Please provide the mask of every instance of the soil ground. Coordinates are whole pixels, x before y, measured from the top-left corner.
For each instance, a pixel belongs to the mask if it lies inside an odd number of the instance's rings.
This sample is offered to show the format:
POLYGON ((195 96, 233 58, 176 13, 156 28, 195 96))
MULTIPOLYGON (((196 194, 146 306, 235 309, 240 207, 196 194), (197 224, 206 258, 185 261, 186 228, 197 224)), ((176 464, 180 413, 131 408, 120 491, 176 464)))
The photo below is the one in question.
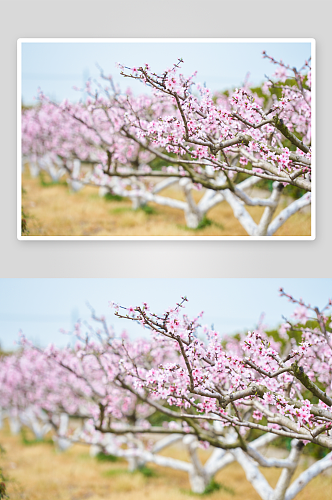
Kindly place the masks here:
MULTIPOLYGON (((154 473, 151 477, 147 477, 140 472, 131 473, 127 471, 127 463, 123 461, 109 462, 99 461, 89 455, 89 447, 82 445, 75 445, 64 453, 58 453, 49 437, 46 442, 25 444, 21 435, 11 436, 7 425, 0 432, 0 444, 5 450, 0 456, 0 466, 6 479, 7 491, 11 500, 171 500, 188 500, 194 497, 200 497, 212 500, 260 500, 259 496, 247 480, 243 471, 239 465, 231 464, 217 474, 215 478, 221 488, 208 495, 193 495, 190 491, 188 476, 185 472, 149 465, 149 469, 154 473)), ((295 500, 332 500, 332 475, 325 473, 311 481, 307 487, 297 496, 295 500)), ((178 446, 174 446, 164 451, 165 455, 184 460, 188 460, 185 449, 178 446)), ((272 468, 263 471, 271 486, 275 486, 280 470, 272 468)), ((200 455, 203 462, 207 459, 209 452, 200 449, 200 455)), ((299 474, 305 465, 306 457, 295 477, 299 474)), ((25 442, 32 440, 32 436, 27 433, 25 442)))
MULTIPOLYGON (((221 203, 207 213, 208 223, 200 229, 193 230, 186 228, 184 215, 181 210, 149 203, 148 211, 131 209, 131 200, 107 200, 99 196, 98 188, 87 187, 76 193, 72 193, 65 179, 55 185, 45 173, 42 178, 32 178, 28 170, 23 173, 22 183, 23 189, 23 206, 29 236, 247 236, 247 234, 235 217, 231 208, 225 201, 221 203)), ((305 236, 310 235, 311 218, 310 211, 304 209, 291 217, 277 232, 275 236, 305 236)), ((182 191, 170 187, 159 194, 183 200, 182 191)), ((248 207, 248 211, 257 223, 263 213, 264 207, 248 207)), ((202 196, 202 192, 193 192, 196 201, 202 196)), ((276 213, 280 212, 286 205, 285 198, 276 213)))

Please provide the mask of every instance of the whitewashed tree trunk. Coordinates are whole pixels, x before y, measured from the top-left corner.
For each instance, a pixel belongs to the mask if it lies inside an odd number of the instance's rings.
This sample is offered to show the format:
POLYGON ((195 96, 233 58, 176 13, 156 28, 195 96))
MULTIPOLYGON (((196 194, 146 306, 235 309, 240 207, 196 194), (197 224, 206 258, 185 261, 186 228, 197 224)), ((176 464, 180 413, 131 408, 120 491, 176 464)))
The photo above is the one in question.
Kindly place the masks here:
POLYGON ((10 432, 14 435, 20 434, 19 433, 21 429, 21 424, 19 420, 18 416, 14 415, 9 415, 10 432))
POLYGON ((287 459, 278 459, 262 457, 259 453, 253 453, 253 447, 251 444, 250 456, 246 453, 239 449, 232 450, 231 452, 235 458, 245 471, 247 479, 252 485, 263 500, 291 500, 315 477, 328 468, 332 467, 332 452, 324 458, 316 462, 306 470, 291 484, 290 484, 300 460, 303 447, 303 443, 294 439, 292 442, 292 448, 287 459), (259 464, 265 467, 275 467, 282 468, 280 476, 275 489, 271 487, 264 476, 258 468, 259 464))
POLYGON ((280 212, 278 216, 269 224, 267 232, 267 236, 272 236, 289 218, 301 209, 311 204, 311 193, 307 193, 304 195, 290 204, 290 205, 280 212))
POLYGON ((192 189, 193 185, 190 179, 181 179, 178 184, 182 187, 186 200, 186 206, 184 212, 185 216, 186 224, 188 228, 196 229, 203 218, 204 214, 199 208, 196 204, 192 196, 192 189))
POLYGON ((59 419, 56 436, 52 437, 57 446, 58 451, 62 452, 67 450, 68 448, 72 446, 73 442, 73 439, 68 438, 67 435, 68 433, 69 417, 66 413, 61 413, 59 417, 59 419))
POLYGON ((29 428, 33 433, 37 440, 42 440, 47 433, 51 430, 51 426, 48 422, 44 422, 42 418, 38 419, 34 413, 32 409, 27 409, 19 415, 20 420, 22 424, 29 428))
POLYGON ((146 205, 146 201, 145 201, 144 197, 138 196, 136 196, 132 198, 132 206, 133 210, 136 210, 146 205))
POLYGON ((82 182, 79 178, 80 173, 81 169, 81 164, 80 160, 76 159, 72 161, 70 160, 66 161, 67 167, 71 172, 71 176, 67 181, 71 188, 73 192, 77 192, 81 190, 84 186, 84 182, 82 182))
POLYGON ((277 182, 273 182, 273 188, 272 193, 269 199, 271 205, 266 207, 257 228, 255 235, 260 236, 267 236, 268 228, 272 220, 274 214, 280 201, 283 185, 277 182))
POLYGON ((35 178, 36 177, 38 176, 40 172, 40 168, 38 164, 38 162, 34 161, 29 161, 28 164, 29 164, 29 168, 31 176, 35 178))
POLYGON ((276 486, 270 500, 285 500, 285 495, 295 471, 298 465, 303 448, 303 443, 293 439, 292 444, 292 448, 288 458, 290 462, 293 462, 293 467, 284 468, 282 471, 276 486))
POLYGON ((321 474, 325 470, 332 467, 332 453, 329 453, 326 457, 316 462, 312 465, 299 476, 289 487, 286 492, 285 496, 285 500, 293 500, 298 493, 314 478, 321 474))
MULTIPOLYGON (((66 170, 63 165, 61 161, 56 159, 56 160, 52 159, 49 155, 45 155, 42 157, 37 160, 38 166, 39 174, 40 170, 42 170, 48 173, 54 182, 58 182, 63 175, 65 174, 66 170)), ((80 161, 78 160, 73 160, 76 161, 80 161)))
POLYGON ((112 434, 109 433, 104 435, 102 441, 95 442, 91 444, 90 449, 90 454, 91 456, 95 456, 99 454, 99 453, 103 453, 116 456, 118 447, 112 434))
POLYGON ((255 462, 251 461, 247 455, 239 447, 231 452, 236 460, 241 465, 244 470, 247 479, 252 485, 256 491, 260 496, 264 500, 270 500, 271 495, 273 490, 264 476, 259 470, 255 462))
POLYGON ((187 447, 191 460, 191 467, 189 471, 189 477, 191 488, 193 492, 201 494, 205 491, 211 480, 211 477, 204 466, 201 463, 197 454, 197 449, 198 443, 197 439, 193 436, 187 436, 182 440, 187 447))
POLYGON ((144 467, 146 463, 141 457, 137 456, 132 456, 134 457, 128 457, 128 471, 133 472, 139 469, 140 468, 144 467))

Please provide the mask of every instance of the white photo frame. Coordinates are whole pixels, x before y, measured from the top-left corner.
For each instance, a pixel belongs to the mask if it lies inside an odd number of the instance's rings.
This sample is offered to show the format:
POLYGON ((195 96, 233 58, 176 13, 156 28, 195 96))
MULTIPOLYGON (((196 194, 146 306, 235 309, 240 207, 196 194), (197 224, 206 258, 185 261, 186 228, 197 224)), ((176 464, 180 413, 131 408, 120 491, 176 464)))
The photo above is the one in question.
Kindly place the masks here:
POLYGON ((155 240, 159 241, 166 240, 180 241, 187 240, 210 240, 214 241, 225 240, 281 241, 294 240, 314 240, 316 236, 316 94, 316 67, 315 40, 311 38, 190 38, 183 39, 179 38, 115 38, 111 39, 95 38, 22 38, 17 41, 17 73, 18 77, 17 84, 17 239, 23 241, 48 240, 111 240, 155 240), (100 44, 104 43, 139 44, 143 43, 160 44, 192 43, 207 44, 223 44, 227 43, 236 44, 243 43, 248 44, 267 43, 285 43, 289 44, 300 43, 310 44, 311 48, 312 78, 312 144, 313 154, 312 161, 313 165, 312 176, 311 229, 311 234, 307 236, 199 236, 192 235, 184 236, 61 236, 33 236, 21 234, 21 214, 22 198, 21 165, 22 153, 21 145, 22 95, 22 45, 32 43, 60 43, 100 44))

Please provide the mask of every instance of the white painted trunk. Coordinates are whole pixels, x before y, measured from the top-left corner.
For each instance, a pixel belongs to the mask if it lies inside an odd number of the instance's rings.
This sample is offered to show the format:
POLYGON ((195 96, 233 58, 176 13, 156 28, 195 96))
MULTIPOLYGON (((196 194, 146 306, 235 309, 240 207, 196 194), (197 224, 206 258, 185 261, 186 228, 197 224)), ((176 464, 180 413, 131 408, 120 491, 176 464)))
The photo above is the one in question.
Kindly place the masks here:
POLYGON ((210 476, 206 473, 207 474, 202 474, 198 472, 199 471, 192 469, 189 473, 189 478, 191 489, 193 493, 202 494, 205 490, 209 484, 211 480, 210 476))
POLYGON ((9 418, 10 430, 13 435, 17 435, 20 432, 21 428, 21 423, 18 418, 19 417, 13 416, 9 416, 9 418))
POLYGON ((37 177, 40 172, 40 168, 37 162, 31 161, 29 161, 29 168, 31 176, 35 178, 36 177, 37 177))
POLYGON ((296 200, 283 210, 279 214, 268 226, 267 235, 271 236, 294 214, 301 209, 311 204, 311 193, 306 193, 306 194, 297 200, 296 200))
POLYGON ((138 196, 136 197, 132 197, 132 207, 135 211, 136 210, 146 205, 146 200, 142 197, 138 196))
POLYGON ((332 467, 332 453, 329 453, 326 457, 316 462, 312 465, 299 476, 291 485, 287 490, 285 496, 285 500, 292 500, 312 479, 316 477, 325 470, 332 467))
POLYGON ((192 229, 196 229, 204 216, 201 213, 197 211, 195 212, 190 209, 190 207, 188 207, 185 211, 185 219, 187 227, 192 229))
POLYGON ((127 459, 128 465, 128 471, 133 472, 139 469, 139 468, 144 467, 146 463, 141 457, 137 456, 135 457, 130 457, 127 459))
POLYGON ((32 415, 26 414, 22 414, 20 417, 22 424, 26 426, 32 431, 34 435, 37 440, 42 440, 43 436, 42 427, 35 416, 31 414, 32 415))
POLYGON ((296 469, 302 452, 303 447, 303 443, 293 439, 292 444, 292 448, 288 458, 289 462, 293 462, 293 467, 282 470, 279 479, 272 495, 269 500, 285 500, 286 493, 296 469))
POLYGON ((266 236, 267 234, 269 225, 275 212, 280 200, 283 186, 281 183, 275 182, 274 181, 272 193, 269 199, 270 202, 272 203, 271 206, 267 206, 264 211, 260 221, 257 228, 256 233, 257 236, 266 236))
POLYGON ((191 467, 189 473, 189 477, 191 488, 194 493, 198 493, 202 494, 210 482, 211 476, 206 469, 202 464, 198 456, 197 452, 198 442, 195 436, 186 436, 183 438, 183 442, 187 447, 191 461, 191 467))

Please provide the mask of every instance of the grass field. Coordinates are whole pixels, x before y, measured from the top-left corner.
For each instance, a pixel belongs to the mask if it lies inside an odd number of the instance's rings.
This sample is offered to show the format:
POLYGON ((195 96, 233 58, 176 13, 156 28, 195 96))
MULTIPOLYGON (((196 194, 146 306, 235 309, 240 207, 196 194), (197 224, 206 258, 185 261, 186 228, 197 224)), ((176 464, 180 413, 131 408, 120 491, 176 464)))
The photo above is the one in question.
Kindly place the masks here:
MULTIPOLYGON (((22 183, 23 189, 23 205, 29 236, 247 236, 246 232, 234 216, 231 207, 224 201, 207 213, 208 220, 206 225, 200 229, 192 230, 186 228, 184 216, 182 211, 168 207, 164 207, 151 203, 147 211, 141 210, 132 210, 130 200, 107 200, 99 196, 97 188, 87 187, 77 193, 72 193, 65 180, 58 184, 52 183, 45 173, 43 179, 31 177, 27 170, 23 175, 22 183)), ((308 209, 299 212, 290 218, 277 232, 276 236, 295 236, 310 235, 311 218, 308 209)), ((263 212, 263 207, 247 207, 255 222, 258 222, 263 212)), ((179 199, 183 199, 182 191, 174 189, 164 190, 161 194, 179 199)), ((284 201, 276 212, 278 213, 285 207, 284 201)), ((202 194, 198 192, 194 192, 197 201, 202 194)))
MULTIPOLYGON (((1 465, 5 477, 10 500, 100 500, 104 499, 125 500, 187 500, 197 497, 207 498, 211 500, 260 500, 259 496, 247 481, 240 466, 232 464, 217 474, 216 479, 220 486, 219 490, 207 495, 194 495, 190 493, 187 473, 152 465, 148 467, 153 473, 150 478, 139 472, 131 473, 126 470, 127 465, 125 461, 110 462, 100 461, 90 457, 88 448, 83 445, 75 445, 66 452, 61 454, 56 452, 53 443, 23 444, 21 435, 11 436, 6 426, 0 433, 0 443, 5 451, 0 457, 1 465)), ((315 479, 297 496, 295 500, 332 500, 332 476, 326 473, 315 479)), ((164 454, 186 460, 186 451, 178 446, 167 449, 164 454)), ((277 469, 265 469, 264 473, 272 486, 276 484, 279 473, 277 469)), ((207 458, 209 452, 200 450, 203 461, 207 458)))

